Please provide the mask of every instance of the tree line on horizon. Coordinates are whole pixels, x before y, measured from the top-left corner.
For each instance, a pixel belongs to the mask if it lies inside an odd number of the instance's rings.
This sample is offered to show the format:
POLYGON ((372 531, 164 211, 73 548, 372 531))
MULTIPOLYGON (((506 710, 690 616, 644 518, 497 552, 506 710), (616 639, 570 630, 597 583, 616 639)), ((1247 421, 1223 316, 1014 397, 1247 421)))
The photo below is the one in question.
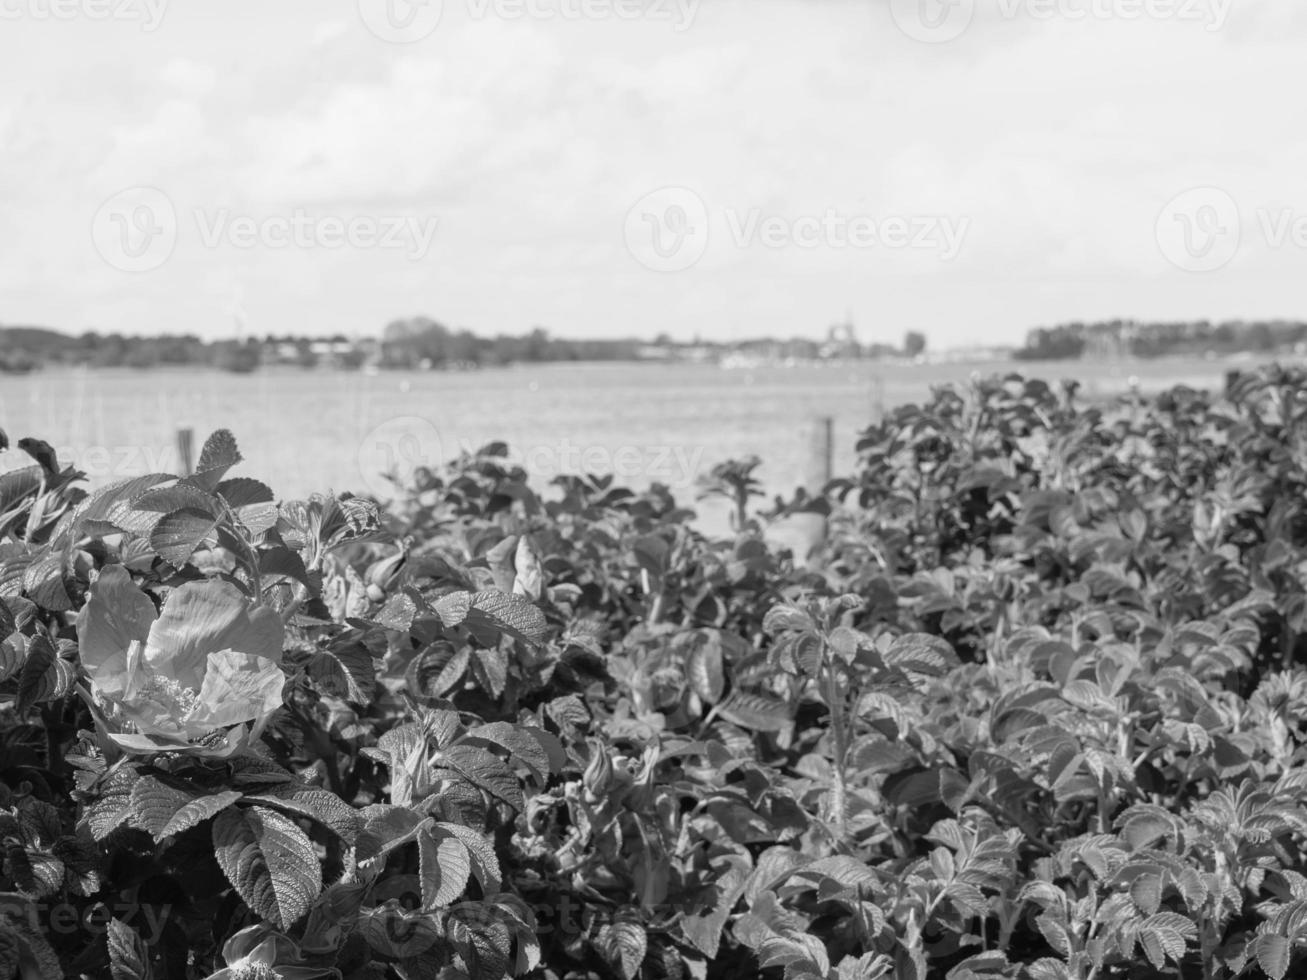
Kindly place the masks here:
POLYGON ((804 338, 677 342, 665 333, 650 341, 631 338, 586 340, 558 338, 538 327, 523 335, 482 336, 466 329, 453 330, 428 317, 416 317, 388 323, 380 337, 352 340, 342 335, 315 337, 273 334, 239 340, 207 341, 193 334, 142 336, 89 332, 76 336, 40 327, 0 327, 0 372, 21 373, 43 367, 76 366, 141 369, 193 365, 244 373, 262 366, 330 367, 353 370, 369 365, 385 369, 462 369, 548 362, 668 360, 691 356, 709 358, 741 353, 774 358, 868 357, 917 356, 926 349, 926 335, 909 330, 901 347, 885 344, 862 345, 851 337, 836 338, 834 331, 824 342, 804 338))

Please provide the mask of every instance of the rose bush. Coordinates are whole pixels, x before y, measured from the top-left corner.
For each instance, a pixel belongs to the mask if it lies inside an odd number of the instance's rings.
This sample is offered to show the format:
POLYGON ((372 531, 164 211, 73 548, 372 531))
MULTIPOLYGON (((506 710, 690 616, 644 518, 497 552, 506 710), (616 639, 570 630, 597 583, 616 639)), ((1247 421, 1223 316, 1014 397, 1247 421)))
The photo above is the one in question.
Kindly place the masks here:
POLYGON ((283 627, 280 617, 268 607, 254 606, 233 585, 215 580, 187 583, 171 592, 160 614, 122 565, 109 565, 100 572, 78 621, 81 658, 91 684, 107 737, 129 753, 177 752, 223 758, 231 756, 261 732, 267 720, 281 705, 285 678, 281 666, 283 627), (132 731, 114 731, 115 722, 127 722, 132 731))

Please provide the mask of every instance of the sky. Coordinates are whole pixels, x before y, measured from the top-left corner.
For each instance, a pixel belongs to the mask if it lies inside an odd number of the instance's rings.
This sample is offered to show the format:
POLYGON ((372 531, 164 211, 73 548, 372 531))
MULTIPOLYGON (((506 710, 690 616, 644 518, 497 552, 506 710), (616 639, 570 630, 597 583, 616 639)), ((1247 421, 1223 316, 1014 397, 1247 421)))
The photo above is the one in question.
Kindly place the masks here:
POLYGON ((909 329, 925 332, 934 348, 1017 342, 1030 327, 1104 318, 1210 319, 1307 316, 1307 128, 1301 91, 1307 5, 1284 0, 429 0, 0 0, 0 323, 139 334, 190 332, 210 339, 269 333, 375 335, 391 320, 420 315, 480 333, 521 333, 538 326, 565 338, 821 336, 849 316, 863 341, 897 343, 909 329))

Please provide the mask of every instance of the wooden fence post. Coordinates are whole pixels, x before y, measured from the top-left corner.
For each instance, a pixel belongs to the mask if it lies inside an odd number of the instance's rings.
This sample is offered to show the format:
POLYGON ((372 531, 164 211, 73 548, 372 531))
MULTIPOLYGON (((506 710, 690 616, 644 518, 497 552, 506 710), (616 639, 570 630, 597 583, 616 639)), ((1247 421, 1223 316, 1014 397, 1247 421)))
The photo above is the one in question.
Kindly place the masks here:
POLYGON ((193 430, 189 428, 177 430, 176 437, 180 468, 182 477, 190 477, 193 473, 193 430))

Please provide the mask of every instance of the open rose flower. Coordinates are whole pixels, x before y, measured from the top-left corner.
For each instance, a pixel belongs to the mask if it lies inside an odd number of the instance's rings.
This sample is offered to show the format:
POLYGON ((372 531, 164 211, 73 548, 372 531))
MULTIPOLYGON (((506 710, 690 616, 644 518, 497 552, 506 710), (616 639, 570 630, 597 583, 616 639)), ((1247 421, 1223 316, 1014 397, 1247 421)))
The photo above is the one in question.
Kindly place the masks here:
POLYGON ((270 608, 252 605, 232 584, 212 580, 185 584, 172 592, 158 615, 150 598, 133 583, 128 572, 118 564, 102 569, 78 621, 80 656, 98 700, 107 710, 106 734, 126 751, 140 753, 168 751, 229 758, 260 732, 270 715, 281 705, 284 675, 281 668, 283 629, 281 618, 270 608), (114 732, 114 721, 127 722, 134 731, 114 732))

